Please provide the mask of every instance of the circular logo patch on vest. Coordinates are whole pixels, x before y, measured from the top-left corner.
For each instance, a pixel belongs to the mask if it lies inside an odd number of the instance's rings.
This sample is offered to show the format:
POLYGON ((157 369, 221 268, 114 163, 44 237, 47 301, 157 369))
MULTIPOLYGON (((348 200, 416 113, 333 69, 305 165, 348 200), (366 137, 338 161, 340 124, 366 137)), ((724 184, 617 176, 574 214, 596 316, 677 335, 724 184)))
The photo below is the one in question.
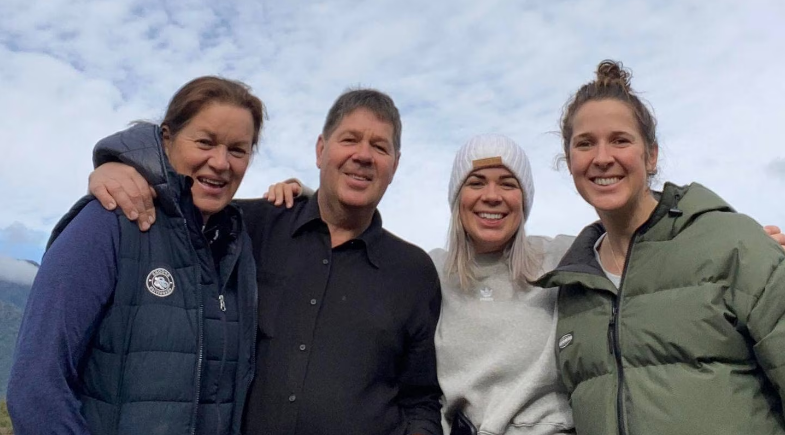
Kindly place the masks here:
POLYGON ((173 293, 175 286, 172 274, 167 270, 163 268, 156 268, 147 275, 146 282, 147 290, 154 295, 160 297, 167 297, 173 293))

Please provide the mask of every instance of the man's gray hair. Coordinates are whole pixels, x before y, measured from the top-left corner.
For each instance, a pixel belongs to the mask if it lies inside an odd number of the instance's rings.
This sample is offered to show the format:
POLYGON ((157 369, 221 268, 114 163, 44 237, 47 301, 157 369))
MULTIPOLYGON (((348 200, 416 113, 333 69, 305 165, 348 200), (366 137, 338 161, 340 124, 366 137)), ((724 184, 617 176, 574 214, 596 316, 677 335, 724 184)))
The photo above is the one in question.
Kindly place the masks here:
POLYGON ((368 109, 381 121, 389 123, 393 128, 393 144, 396 154, 400 153, 402 125, 399 112, 391 97, 386 94, 375 89, 367 88, 348 89, 341 94, 330 109, 325 120, 322 134, 326 141, 345 117, 360 108, 368 109))

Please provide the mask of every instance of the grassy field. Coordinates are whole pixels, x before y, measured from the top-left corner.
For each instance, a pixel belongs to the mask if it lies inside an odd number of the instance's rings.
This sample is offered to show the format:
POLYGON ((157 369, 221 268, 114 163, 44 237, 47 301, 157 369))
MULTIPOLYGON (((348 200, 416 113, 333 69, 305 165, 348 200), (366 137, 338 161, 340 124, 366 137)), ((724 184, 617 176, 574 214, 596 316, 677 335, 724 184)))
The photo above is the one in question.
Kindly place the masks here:
POLYGON ((5 401, 1 401, 0 404, 0 435, 13 435, 13 431, 7 409, 7 405, 5 401))

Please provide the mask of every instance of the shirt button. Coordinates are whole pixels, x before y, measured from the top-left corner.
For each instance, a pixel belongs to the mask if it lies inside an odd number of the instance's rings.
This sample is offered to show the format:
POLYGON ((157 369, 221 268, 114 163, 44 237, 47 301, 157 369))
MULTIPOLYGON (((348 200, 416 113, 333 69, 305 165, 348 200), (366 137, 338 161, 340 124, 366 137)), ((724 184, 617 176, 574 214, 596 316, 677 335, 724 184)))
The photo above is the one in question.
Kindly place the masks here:
POLYGON ((305 351, 306 350, 306 346, 305 344, 301 344, 300 346, 299 344, 299 348, 301 351, 305 351))
POLYGON ((296 400, 296 396, 293 394, 291 394, 288 398, 289 402, 294 402, 296 400))
POLYGON ((325 266, 326 265, 329 263, 329 260, 327 259, 323 259, 322 262, 325 266))
POLYGON ((310 302, 311 305, 315 305, 317 304, 317 300, 315 299, 311 299, 310 302))

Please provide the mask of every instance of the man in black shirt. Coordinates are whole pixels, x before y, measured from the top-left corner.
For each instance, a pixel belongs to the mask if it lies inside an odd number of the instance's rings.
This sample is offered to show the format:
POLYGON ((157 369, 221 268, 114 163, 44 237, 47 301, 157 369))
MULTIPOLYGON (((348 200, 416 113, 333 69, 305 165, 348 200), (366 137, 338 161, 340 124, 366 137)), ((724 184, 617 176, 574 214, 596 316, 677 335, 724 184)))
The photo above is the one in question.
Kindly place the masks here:
MULTIPOLYGON (((375 90, 361 89, 343 93, 330 110, 316 145, 317 166, 320 170, 320 188, 312 198, 298 199, 292 209, 278 208, 261 199, 239 201, 254 245, 259 287, 259 328, 257 337, 256 374, 245 406, 243 433, 250 435, 441 434, 439 388, 437 383, 433 337, 440 307, 440 288, 436 270, 425 252, 384 230, 376 208, 396 171, 400 155, 401 122, 397 108, 388 96, 375 90)), ((101 179, 94 174, 91 183, 91 187, 101 179)))

